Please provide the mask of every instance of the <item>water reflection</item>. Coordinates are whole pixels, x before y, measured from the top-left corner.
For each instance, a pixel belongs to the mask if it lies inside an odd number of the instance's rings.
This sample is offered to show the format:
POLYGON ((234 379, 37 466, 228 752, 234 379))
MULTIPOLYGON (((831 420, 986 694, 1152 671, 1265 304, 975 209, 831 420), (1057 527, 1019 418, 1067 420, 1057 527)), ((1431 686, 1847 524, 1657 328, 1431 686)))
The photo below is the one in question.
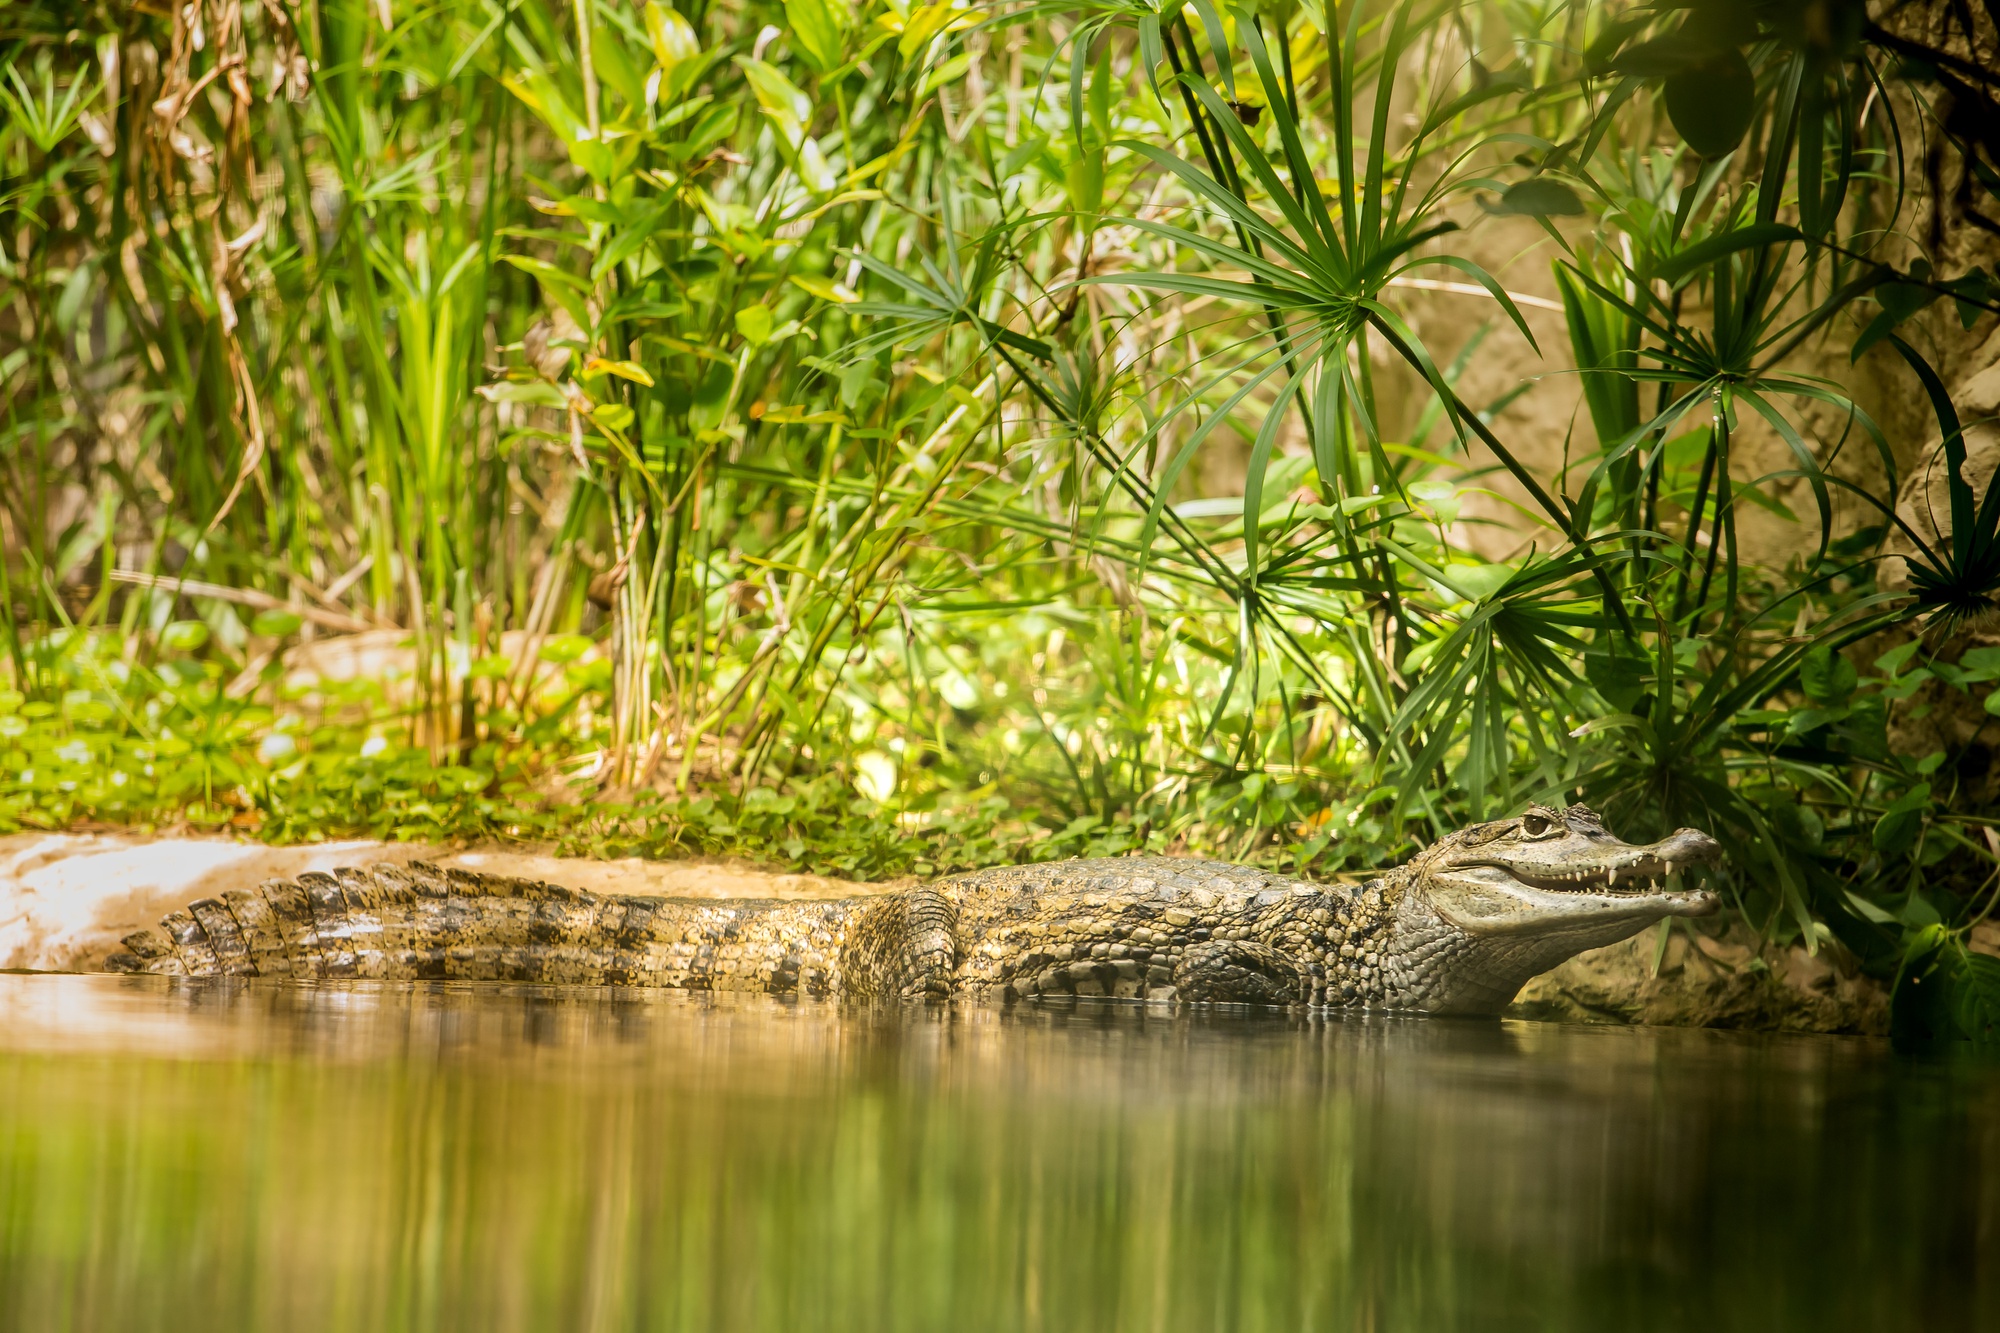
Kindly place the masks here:
POLYGON ((654 994, 431 986, 303 986, 99 977, 0 977, 0 1328, 495 1329, 1258 1329, 1971 1328, 2000 1322, 2000 1082, 1991 1070, 1900 1062, 1868 1042, 1407 1019, 1158 1014, 1115 1004, 1054 1009, 875 1010, 654 994))

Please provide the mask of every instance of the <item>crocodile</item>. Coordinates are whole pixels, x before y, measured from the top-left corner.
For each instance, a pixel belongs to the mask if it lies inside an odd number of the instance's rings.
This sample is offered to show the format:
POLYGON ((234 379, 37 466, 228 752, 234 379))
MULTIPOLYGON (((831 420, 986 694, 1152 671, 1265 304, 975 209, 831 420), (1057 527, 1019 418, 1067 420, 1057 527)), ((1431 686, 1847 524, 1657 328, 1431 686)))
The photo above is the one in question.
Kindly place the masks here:
POLYGON ((1581 805, 1535 806, 1516 818, 1480 823, 1444 837, 1401 866, 1363 883, 1314 883, 1247 866, 1167 856, 1096 858, 1005 867, 941 878, 909 888, 831 901, 693 900, 607 895, 416 862, 302 875, 193 902, 125 940, 107 970, 171 975, 483 981, 654 987, 864 999, 1124 997, 1148 1001, 1342 1007, 1466 1015, 1497 1015, 1527 980, 1581 951, 1621 940, 1666 917, 1707 915, 1718 906, 1712 891, 1681 886, 1682 871, 1717 864, 1721 848, 1708 834, 1685 828, 1650 846, 1624 843, 1581 805))

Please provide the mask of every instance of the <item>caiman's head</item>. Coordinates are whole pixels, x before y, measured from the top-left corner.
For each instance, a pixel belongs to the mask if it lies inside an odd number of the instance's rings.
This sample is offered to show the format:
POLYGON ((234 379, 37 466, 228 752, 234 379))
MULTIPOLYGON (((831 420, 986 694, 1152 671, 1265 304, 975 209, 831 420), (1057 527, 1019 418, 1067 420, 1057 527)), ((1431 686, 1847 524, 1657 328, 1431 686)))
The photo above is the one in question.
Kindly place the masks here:
POLYGON ((1424 851, 1408 865, 1404 889, 1405 906, 1454 928, 1466 942, 1451 980, 1425 1007, 1460 1012, 1496 1012, 1528 978, 1581 951, 1622 940, 1663 917, 1708 915, 1717 909, 1717 897, 1705 889, 1681 887, 1685 873, 1717 863, 1722 851, 1714 839, 1694 829, 1680 829, 1662 841, 1645 846, 1628 844, 1607 831, 1598 815, 1582 805, 1561 809, 1536 805, 1517 818, 1480 824, 1453 834, 1424 851))
POLYGON ((1677 876, 1720 860, 1720 847, 1710 836, 1683 828, 1661 842, 1636 847, 1609 833, 1598 816, 1583 805, 1561 809, 1537 806, 1515 819, 1476 825, 1445 838, 1417 858, 1411 866, 1432 907, 1447 920, 1472 935, 1537 934, 1634 923, 1634 928, 1665 916, 1699 916, 1716 910, 1715 895, 1699 889, 1679 890, 1677 876))

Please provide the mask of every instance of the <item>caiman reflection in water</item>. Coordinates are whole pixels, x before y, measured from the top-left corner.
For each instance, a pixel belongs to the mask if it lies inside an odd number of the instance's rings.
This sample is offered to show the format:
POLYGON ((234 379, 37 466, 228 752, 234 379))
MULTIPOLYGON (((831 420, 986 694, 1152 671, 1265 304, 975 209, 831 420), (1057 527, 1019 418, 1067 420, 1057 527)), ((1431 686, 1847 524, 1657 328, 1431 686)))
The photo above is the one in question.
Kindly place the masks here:
POLYGON ((0 1329, 1091 1329, 1965 1329, 1996 1326, 2000 1240, 2000 1084, 1988 1068, 1902 1062, 1871 1042, 1333 1014, 1175 1013, 1092 1001, 878 1008, 642 991, 48 976, 0 978, 0 1329))

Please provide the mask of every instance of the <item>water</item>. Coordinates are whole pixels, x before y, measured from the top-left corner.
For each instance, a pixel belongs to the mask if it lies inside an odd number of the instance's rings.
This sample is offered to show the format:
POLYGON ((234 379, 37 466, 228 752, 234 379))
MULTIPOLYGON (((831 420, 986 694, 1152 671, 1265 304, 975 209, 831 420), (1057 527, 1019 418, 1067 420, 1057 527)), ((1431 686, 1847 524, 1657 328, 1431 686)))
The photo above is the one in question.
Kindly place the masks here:
POLYGON ((187 983, 158 978, 0 976, 0 1327, 9 1330, 931 1330, 1968 1329, 2000 1327, 2000 1071, 1904 1060, 1867 1041, 1441 1020, 1156 1014, 1134 1008, 895 1010, 534 988, 187 983))

